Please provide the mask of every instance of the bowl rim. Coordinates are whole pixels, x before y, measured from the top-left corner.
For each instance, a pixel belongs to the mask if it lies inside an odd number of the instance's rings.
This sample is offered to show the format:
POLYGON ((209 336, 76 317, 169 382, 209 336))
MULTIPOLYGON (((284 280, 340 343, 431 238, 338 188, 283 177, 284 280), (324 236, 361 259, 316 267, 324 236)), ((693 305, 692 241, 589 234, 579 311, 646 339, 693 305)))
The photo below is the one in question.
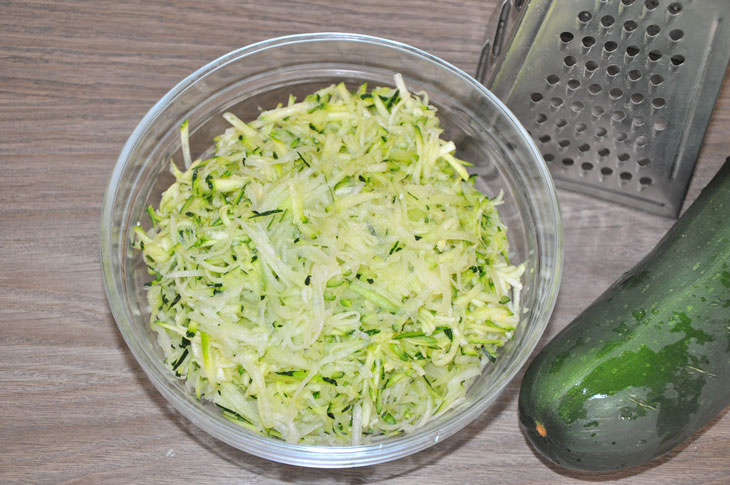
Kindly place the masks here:
MULTIPOLYGON (((185 417, 208 433, 236 448, 269 460, 300 466, 327 468, 339 468, 370 465, 398 459, 426 448, 446 438, 461 429, 482 414, 494 401, 475 402, 434 429, 419 430, 399 437, 395 440, 354 446, 337 446, 293 444, 241 429, 234 432, 215 421, 202 422, 198 409, 189 399, 181 401, 168 387, 167 383, 149 367, 132 336, 125 332, 122 322, 127 320, 128 314, 122 296, 111 272, 111 260, 114 256, 112 229, 107 221, 112 221, 112 212, 122 174, 137 143, 163 109, 185 90, 207 74, 241 58, 270 48, 313 42, 340 41, 373 44, 398 50, 430 62, 461 79, 482 96, 488 99, 517 130, 526 143, 535 160, 542 160, 540 153, 528 132, 512 112, 487 88, 461 69, 423 50, 398 41, 363 34, 334 32, 321 32, 289 35, 267 39, 231 51, 206 64, 181 80, 148 111, 129 136, 118 157, 103 199, 100 230, 100 254, 105 292, 112 315, 129 349, 156 389, 185 417)), ((538 337, 543 335, 555 306, 562 276, 563 262, 563 229, 556 189, 546 164, 539 163, 535 166, 548 190, 555 232, 552 238, 556 253, 545 304, 540 315, 535 318, 541 323, 537 329, 538 337)), ((525 364, 539 342, 537 337, 529 349, 522 346, 519 350, 521 364, 502 375, 494 393, 495 399, 514 378, 525 364)))

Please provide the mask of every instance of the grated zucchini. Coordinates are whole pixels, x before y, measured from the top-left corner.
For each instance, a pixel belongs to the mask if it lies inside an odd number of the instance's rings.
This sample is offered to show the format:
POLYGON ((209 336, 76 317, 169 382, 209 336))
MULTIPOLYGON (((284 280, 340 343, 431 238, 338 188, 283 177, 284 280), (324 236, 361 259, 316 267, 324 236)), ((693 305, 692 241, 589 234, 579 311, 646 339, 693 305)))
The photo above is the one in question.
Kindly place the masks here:
POLYGON ((399 74, 394 87, 360 88, 352 93, 342 83, 322 89, 297 102, 291 95, 289 101, 247 123, 229 112, 223 116, 232 126, 215 139, 215 155, 206 159, 190 160, 186 121, 181 128, 185 172, 171 165, 176 181, 164 192, 159 208, 148 210, 153 226, 145 231, 137 224, 133 239, 155 279, 148 286, 151 320, 171 370, 184 379, 190 391, 217 404, 229 419, 256 432, 294 442, 322 444, 356 444, 371 437, 412 431, 463 401, 468 384, 490 363, 518 325, 522 267, 509 264, 506 231, 495 208, 502 198, 491 200, 474 189, 463 162, 454 156, 455 144, 442 139, 438 118, 425 93, 410 94, 399 74))

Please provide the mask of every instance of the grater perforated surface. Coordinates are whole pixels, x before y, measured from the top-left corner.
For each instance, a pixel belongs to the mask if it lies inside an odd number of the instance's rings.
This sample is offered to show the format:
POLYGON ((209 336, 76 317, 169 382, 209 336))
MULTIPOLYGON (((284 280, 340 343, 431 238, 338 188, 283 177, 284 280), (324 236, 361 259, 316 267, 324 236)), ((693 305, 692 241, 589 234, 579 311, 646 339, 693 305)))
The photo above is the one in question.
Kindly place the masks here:
POLYGON ((498 12, 483 53, 481 75, 491 78, 487 85, 519 118, 534 138, 558 186, 567 188, 676 218, 680 210, 694 166, 730 57, 730 0, 539 0, 525 1, 505 0, 498 12))

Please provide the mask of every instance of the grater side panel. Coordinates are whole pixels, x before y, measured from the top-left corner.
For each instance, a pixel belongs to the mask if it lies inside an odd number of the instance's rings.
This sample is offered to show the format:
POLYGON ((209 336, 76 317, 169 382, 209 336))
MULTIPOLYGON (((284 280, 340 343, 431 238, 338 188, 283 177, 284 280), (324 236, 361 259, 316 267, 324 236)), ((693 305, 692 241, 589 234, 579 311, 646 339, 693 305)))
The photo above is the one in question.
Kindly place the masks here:
MULTIPOLYGON (((508 28, 509 36, 505 41, 505 45, 500 56, 494 59, 489 66, 491 70, 484 75, 488 80, 487 85, 491 91, 503 101, 511 98, 511 93, 515 85, 517 77, 526 70, 524 64, 530 51, 535 46, 535 39, 539 36, 541 26, 545 24, 546 17, 550 9, 554 7, 552 0, 532 0, 524 6, 521 16, 510 18, 511 24, 508 28)), ((489 36, 493 35, 490 31, 489 36)))
POLYGON ((671 217, 678 215, 730 57, 730 3, 726 0, 533 0, 528 5, 493 72, 490 88, 519 118, 534 138, 555 179, 556 185, 671 217))

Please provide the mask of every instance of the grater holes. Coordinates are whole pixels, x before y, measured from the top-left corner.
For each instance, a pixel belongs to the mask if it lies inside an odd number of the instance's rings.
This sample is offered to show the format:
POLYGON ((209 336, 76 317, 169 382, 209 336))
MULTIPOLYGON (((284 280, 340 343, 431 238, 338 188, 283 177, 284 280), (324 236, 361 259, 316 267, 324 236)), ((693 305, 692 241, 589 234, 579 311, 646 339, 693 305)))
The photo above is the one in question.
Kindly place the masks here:
POLYGON ((592 19, 592 15, 590 12, 586 11, 582 11, 578 13, 578 18, 581 23, 587 23, 592 19))
POLYGON ((616 65, 609 65, 606 70, 607 74, 612 77, 617 76, 620 72, 620 67, 616 65))
POLYGON ((667 8, 668 12, 672 15, 676 15, 680 13, 682 11, 683 7, 681 3, 677 2, 672 2, 667 8))
POLYGON ((609 96, 614 100, 619 99, 623 96, 623 90, 617 87, 613 87, 609 92, 609 96))
POLYGON ((556 109, 563 105, 564 101, 562 98, 558 97, 553 97, 551 100, 551 106, 556 109))
POLYGON ((650 11, 655 9, 658 5, 659 4, 658 0, 645 0, 644 4, 646 9, 650 11))
POLYGON ((661 30, 659 26, 655 24, 652 24, 648 26, 646 30, 647 34, 651 37, 656 37, 654 36, 658 35, 661 30))
POLYGON ((662 57, 662 53, 661 52, 657 50, 652 50, 654 51, 650 51, 648 55, 649 59, 654 62, 658 61, 662 57))
POLYGON ((629 20, 624 23, 623 27, 624 31, 628 32, 632 32, 638 28, 638 24, 634 21, 633 20, 629 20))
POLYGON ((562 139, 558 141, 558 146, 562 149, 564 149, 570 146, 570 141, 567 139, 562 139))
POLYGON ((565 166, 568 167, 574 165, 574 160, 571 158, 564 158, 561 163, 565 166))
POLYGON ((635 0, 621 0, 621 3, 626 6, 629 6, 633 4, 635 0))
POLYGON ((577 63, 577 59, 573 56, 566 56, 563 61, 565 66, 567 67, 571 67, 575 65, 577 63))
POLYGON ((626 54, 631 57, 635 57, 640 51, 639 47, 634 45, 633 45, 626 47, 626 54))
POLYGON ((612 121, 616 122, 620 122, 624 120, 626 117, 626 113, 622 111, 618 110, 620 111, 614 111, 611 116, 612 121))
POLYGON ((605 109, 601 106, 594 106, 591 111, 592 115, 597 118, 601 116, 605 113, 605 109))
POLYGON ((573 113, 577 113, 581 112, 584 108, 584 106, 582 102, 576 101, 571 104, 570 108, 573 113))
POLYGON ((599 149, 597 152, 600 157, 606 157, 610 155, 610 151, 609 149, 604 147, 604 148, 599 149))
POLYGON ((601 92, 602 88, 599 84, 595 83, 593 84, 591 84, 588 88, 589 93, 593 95, 596 95, 601 92))
POLYGON ((650 163, 650 159, 648 158, 642 158, 638 160, 637 163, 640 167, 647 167, 650 163))
POLYGON ((660 119, 656 119, 653 124, 654 130, 658 132, 665 131, 668 126, 668 124, 666 120, 660 119))
POLYGON ((663 98, 659 97, 653 99, 651 104, 655 109, 659 109, 665 106, 666 102, 667 101, 663 98))
POLYGON ((632 120, 632 124, 637 127, 645 126, 646 122, 646 118, 642 115, 638 115, 632 120))
POLYGON ((590 72, 591 73, 595 71, 599 66, 597 62, 592 60, 590 60, 586 62, 585 66, 586 70, 590 72))
POLYGON ((621 172, 619 176, 619 178, 623 181, 627 182, 631 180, 633 176, 632 175, 631 173, 627 172, 621 172))
POLYGON ((660 85, 664 82, 664 78, 660 75, 659 74, 655 74, 650 77, 650 83, 655 86, 659 86, 660 85))
POLYGON ((589 48, 591 48, 596 43, 596 39, 594 37, 590 36, 586 36, 581 41, 584 47, 589 48))
POLYGON ((643 147, 647 145, 649 141, 647 137, 642 135, 643 136, 638 136, 635 140, 635 145, 638 147, 643 147))
POLYGON ((609 167, 602 167, 600 171, 602 175, 607 176, 609 176, 613 174, 613 169, 612 169, 609 167))
POLYGON ((585 162, 581 164, 581 168, 586 171, 589 171, 593 169, 593 164, 592 164, 588 162, 585 162))
POLYGON ((568 87, 573 90, 575 90, 579 88, 580 86, 580 81, 579 81, 575 79, 572 79, 568 81, 568 87))
POLYGON ((675 29, 671 31, 670 30, 669 36, 671 40, 676 42, 683 38, 684 34, 684 31, 680 29, 675 29))
POLYGON ((586 143, 582 144, 577 147, 579 151, 584 153, 590 150, 590 145, 586 143))
POLYGON ((629 71, 628 76, 631 81, 637 81, 641 79, 642 75, 641 71, 637 70, 633 70, 629 71))
POLYGON ((551 141, 551 137, 548 135, 547 134, 540 136, 538 139, 540 142, 544 144, 549 142, 551 141))
POLYGON ((604 28, 608 28, 612 26, 615 22, 615 18, 610 15, 606 15, 601 18, 600 22, 601 24, 604 28))
POLYGON ((578 123, 575 125, 575 129, 576 133, 580 134, 586 131, 587 127, 588 126, 584 123, 578 123))
POLYGON ((636 105, 640 104, 644 101, 644 97, 645 96, 640 93, 633 93, 630 98, 632 103, 636 105))
POLYGON ((549 153, 545 153, 544 155, 543 153, 543 158, 546 162, 550 163, 550 162, 554 161, 555 157, 554 155, 549 153))
POLYGON ((606 52, 611 53, 615 51, 617 49, 618 45, 615 41, 608 41, 604 44, 604 48, 606 52))
POLYGON ((644 188, 649 187, 651 184, 652 186, 653 181, 650 177, 646 176, 642 177, 639 180, 640 185, 644 188))
POLYGON ((535 119, 535 121, 537 124, 541 124, 545 122, 547 120, 547 116, 543 113, 538 113, 535 119))
POLYGON ((557 120, 555 125, 557 129, 561 129, 565 127, 567 125, 567 121, 566 120, 561 118, 557 120))
POLYGON ((536 103, 542 101, 543 97, 544 96, 540 93, 538 92, 534 92, 530 94, 530 100, 536 103))
POLYGON ((607 134, 607 129, 602 127, 599 127, 596 131, 596 136, 600 138, 605 137, 607 134))
POLYGON ((560 39, 563 44, 567 44, 572 41, 574 38, 574 34, 568 31, 564 31, 559 35, 560 39))
POLYGON ((628 136, 626 133, 622 132, 618 132, 615 136, 616 141, 621 142, 625 142, 623 141, 627 140, 628 136))
POLYGON ((559 82, 559 78, 558 76, 554 74, 551 74, 546 77, 546 80, 549 85, 555 85, 559 82))
POLYGON ((620 163, 625 163, 630 159, 630 155, 627 153, 622 153, 618 155, 617 158, 620 163))
POLYGON ((684 63, 686 58, 682 55, 673 55, 670 59, 670 61, 674 66, 678 66, 684 63))

